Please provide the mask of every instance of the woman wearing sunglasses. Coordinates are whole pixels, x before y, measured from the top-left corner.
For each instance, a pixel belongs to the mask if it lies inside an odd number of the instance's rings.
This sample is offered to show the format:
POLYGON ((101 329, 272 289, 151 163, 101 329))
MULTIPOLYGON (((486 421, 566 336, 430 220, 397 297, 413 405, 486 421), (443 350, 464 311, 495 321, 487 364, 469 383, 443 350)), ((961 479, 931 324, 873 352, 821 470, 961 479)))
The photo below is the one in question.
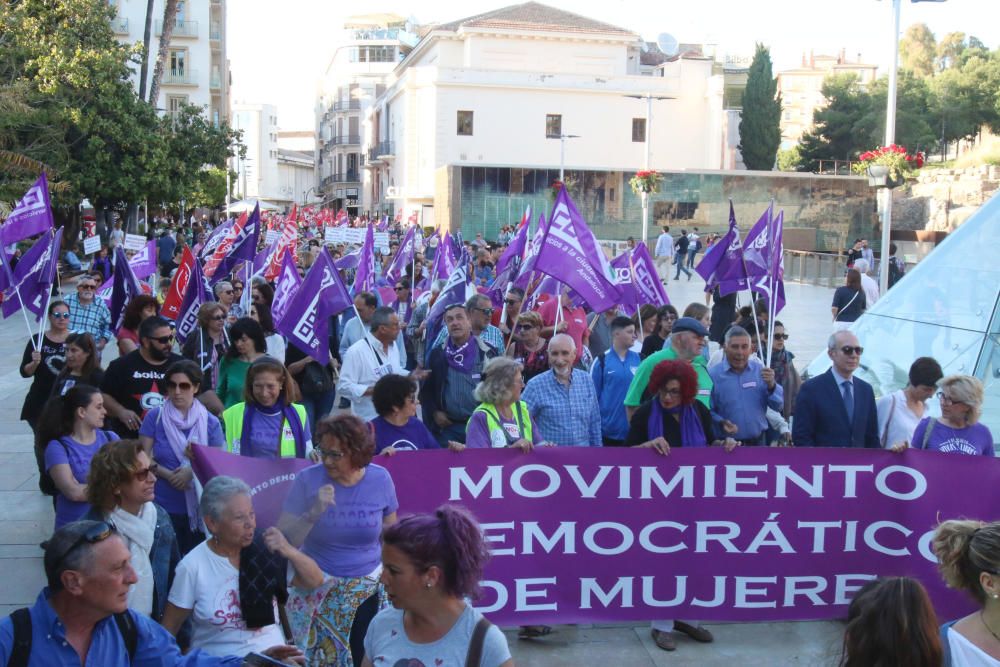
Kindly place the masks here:
POLYGON ((518 315, 514 331, 514 339, 507 347, 506 356, 514 359, 522 364, 525 384, 532 378, 548 370, 547 340, 541 336, 543 321, 536 311, 527 311, 518 315))
POLYGON ((190 443, 220 447, 225 443, 220 423, 195 396, 203 377, 196 363, 188 360, 174 362, 167 370, 165 376, 166 399, 161 406, 149 410, 139 431, 139 439, 148 457, 156 463, 155 499, 169 514, 183 556, 204 539, 198 514, 198 494, 191 466, 185 452, 190 443))
MULTIPOLYGON (((950 375, 939 381, 937 397, 940 403, 942 416, 938 419, 929 417, 921 420, 914 432, 911 447, 942 452, 993 457, 995 453, 993 446, 994 440, 989 428, 979 422, 984 398, 984 386, 978 378, 964 375, 950 375)), ((901 451, 904 447, 893 447, 894 451, 901 451)))
POLYGON ((20 367, 21 377, 32 378, 32 383, 25 397, 20 417, 35 431, 39 416, 48 398, 51 394, 57 375, 62 369, 65 362, 65 342, 70 334, 69 325, 69 306, 61 300, 53 300, 48 307, 49 327, 39 342, 38 337, 34 337, 27 343, 20 367))
POLYGON ((154 502, 155 467, 139 440, 120 440, 105 444, 92 459, 88 476, 87 497, 92 507, 83 519, 108 522, 125 541, 131 555, 131 564, 139 580, 129 588, 128 607, 161 622, 174 571, 180 559, 176 537, 168 512, 154 502))

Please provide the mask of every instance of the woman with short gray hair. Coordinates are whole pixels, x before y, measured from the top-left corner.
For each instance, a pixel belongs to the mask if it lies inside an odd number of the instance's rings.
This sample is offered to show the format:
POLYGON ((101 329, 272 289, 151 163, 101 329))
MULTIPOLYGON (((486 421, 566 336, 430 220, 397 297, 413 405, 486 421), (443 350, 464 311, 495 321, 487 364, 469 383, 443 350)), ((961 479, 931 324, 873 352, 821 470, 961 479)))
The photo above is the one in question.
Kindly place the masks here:
MULTIPOLYGON (((494 448, 511 447, 529 451, 536 445, 542 443, 542 437, 530 414, 526 403, 520 399, 524 385, 521 363, 508 357, 498 357, 485 362, 481 379, 474 391, 475 398, 481 402, 474 411, 467 425, 465 446, 475 448, 494 448)), ((452 449, 459 448, 453 444, 452 449)))
POLYGON ((308 589, 317 588, 323 581, 324 575, 315 561, 290 545, 278 528, 271 527, 262 533, 256 531, 256 520, 248 486, 241 480, 226 476, 216 476, 205 485, 199 506, 210 537, 185 556, 177 567, 163 619, 163 626, 175 636, 189 615, 194 620, 191 646, 217 656, 240 654, 250 651, 262 652, 280 661, 303 655, 298 648, 286 644, 286 639, 275 613, 288 597, 286 573, 289 562, 294 570, 293 586, 308 589))
MULTIPOLYGON (((928 417, 920 421, 913 434, 912 446, 916 448, 949 453, 995 457, 994 440, 989 428, 979 422, 984 396, 984 388, 980 379, 965 375, 950 375, 938 382, 938 394, 942 416, 938 419, 928 417)), ((894 451, 902 451, 898 446, 894 451)))

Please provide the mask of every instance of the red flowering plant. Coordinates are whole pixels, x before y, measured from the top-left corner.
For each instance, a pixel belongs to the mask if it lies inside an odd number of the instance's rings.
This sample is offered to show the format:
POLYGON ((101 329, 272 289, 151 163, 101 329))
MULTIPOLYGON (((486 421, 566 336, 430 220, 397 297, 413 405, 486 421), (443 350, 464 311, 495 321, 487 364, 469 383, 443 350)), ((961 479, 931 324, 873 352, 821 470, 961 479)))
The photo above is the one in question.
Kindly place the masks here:
POLYGON ((557 179, 552 182, 550 186, 550 196, 553 201, 557 198, 559 193, 563 188, 567 189, 567 192, 572 192, 575 188, 577 184, 577 181, 571 177, 567 176, 563 182, 557 179))
POLYGON ((635 194, 646 193, 655 193, 659 191, 659 185, 663 178, 659 173, 653 170, 640 170, 629 181, 630 186, 635 194))
POLYGON ((870 165, 882 165, 889 168, 888 179, 901 184, 905 178, 912 175, 923 166, 925 157, 922 152, 909 153, 905 147, 893 144, 861 153, 857 161, 852 166, 853 171, 860 175, 865 175, 870 165))

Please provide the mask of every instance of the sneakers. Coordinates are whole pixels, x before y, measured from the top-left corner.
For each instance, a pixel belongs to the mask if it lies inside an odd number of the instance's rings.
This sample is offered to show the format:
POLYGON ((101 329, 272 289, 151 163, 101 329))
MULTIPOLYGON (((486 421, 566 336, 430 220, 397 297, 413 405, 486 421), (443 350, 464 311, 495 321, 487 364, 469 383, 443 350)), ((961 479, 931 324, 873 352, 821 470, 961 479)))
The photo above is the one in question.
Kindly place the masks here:
POLYGON ((658 648, 665 651, 674 651, 676 648, 676 642, 671 632, 662 631, 655 629, 651 629, 651 635, 658 648))

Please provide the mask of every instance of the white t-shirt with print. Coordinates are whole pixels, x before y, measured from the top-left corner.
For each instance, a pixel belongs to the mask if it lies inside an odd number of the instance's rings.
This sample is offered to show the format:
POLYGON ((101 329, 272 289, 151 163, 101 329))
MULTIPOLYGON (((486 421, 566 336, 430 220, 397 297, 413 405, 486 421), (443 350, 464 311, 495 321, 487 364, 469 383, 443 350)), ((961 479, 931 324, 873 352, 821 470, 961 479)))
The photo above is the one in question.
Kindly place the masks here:
MULTIPOLYGON (((375 667, 393 667, 399 663, 410 667, 445 667, 465 665, 470 642, 475 627, 482 615, 467 602, 465 609, 451 629, 439 640, 429 643, 415 643, 409 640, 403 626, 403 611, 391 606, 377 614, 370 624, 364 643, 366 656, 375 667)), ((498 667, 512 658, 505 636, 495 625, 486 632, 480 667, 498 667)))
POLYGON ((174 606, 192 610, 193 625, 192 648, 198 648, 213 656, 244 655, 249 652, 259 652, 276 645, 286 643, 280 627, 274 624, 255 630, 247 630, 241 614, 239 592, 239 572, 228 559, 211 552, 207 541, 200 544, 184 557, 178 565, 168 599, 174 606))

